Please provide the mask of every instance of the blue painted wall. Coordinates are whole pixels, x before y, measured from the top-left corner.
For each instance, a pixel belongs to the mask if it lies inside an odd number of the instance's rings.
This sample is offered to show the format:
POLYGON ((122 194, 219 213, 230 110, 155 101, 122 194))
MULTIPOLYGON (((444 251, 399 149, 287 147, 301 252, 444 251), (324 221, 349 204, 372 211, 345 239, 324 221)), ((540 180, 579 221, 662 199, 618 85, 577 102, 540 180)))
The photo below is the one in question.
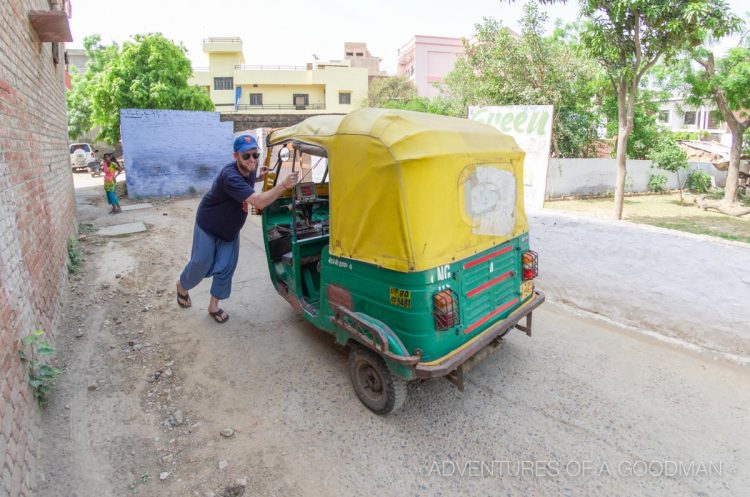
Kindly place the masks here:
POLYGON ((183 195, 191 192, 191 188, 200 193, 208 190, 220 168, 232 161, 233 122, 220 122, 218 113, 212 112, 141 109, 121 109, 121 135, 126 172, 128 196, 153 197, 183 195))

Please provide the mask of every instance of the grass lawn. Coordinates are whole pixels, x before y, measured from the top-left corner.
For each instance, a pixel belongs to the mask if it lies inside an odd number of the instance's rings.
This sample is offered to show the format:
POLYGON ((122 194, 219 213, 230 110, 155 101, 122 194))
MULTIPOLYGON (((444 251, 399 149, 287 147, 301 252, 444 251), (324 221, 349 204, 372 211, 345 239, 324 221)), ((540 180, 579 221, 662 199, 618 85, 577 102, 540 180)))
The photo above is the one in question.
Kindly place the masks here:
MULTIPOLYGON (((685 193, 685 202, 680 204, 679 194, 653 195, 629 197, 624 198, 623 219, 628 221, 698 234, 709 235, 750 244, 750 214, 740 218, 731 217, 719 213, 701 210, 693 202, 693 198, 689 193, 685 193)), ((599 217, 611 219, 614 208, 614 198, 550 201, 545 202, 545 208, 555 210, 579 213, 599 217)))

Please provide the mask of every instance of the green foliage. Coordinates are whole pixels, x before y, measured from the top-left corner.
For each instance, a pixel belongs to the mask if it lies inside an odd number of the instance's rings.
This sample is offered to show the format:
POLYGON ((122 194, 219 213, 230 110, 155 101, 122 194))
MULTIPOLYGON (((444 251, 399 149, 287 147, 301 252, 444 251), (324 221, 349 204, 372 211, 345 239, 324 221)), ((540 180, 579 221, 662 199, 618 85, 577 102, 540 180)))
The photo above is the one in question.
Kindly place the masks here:
POLYGON ((688 168, 687 153, 683 150, 672 140, 668 138, 664 138, 658 142, 656 146, 650 151, 649 158, 658 169, 675 173, 677 176, 678 187, 680 191, 680 203, 683 199, 683 184, 680 177, 680 172, 688 168))
POLYGON ((75 67, 71 67, 71 88, 66 94, 66 102, 68 118, 68 131, 70 139, 77 139, 93 129, 96 124, 93 119, 93 111, 92 92, 99 82, 108 63, 118 55, 118 46, 114 44, 105 46, 100 43, 101 39, 99 35, 91 35, 84 38, 84 49, 88 58, 86 72, 81 76, 75 67))
POLYGON ((671 139, 661 139, 651 151, 648 158, 653 161, 653 165, 660 169, 671 172, 676 173, 688 167, 687 153, 683 150, 671 139))
POLYGON ((29 384, 32 388, 35 399, 39 402, 40 406, 45 407, 49 400, 54 384, 56 378, 62 371, 49 365, 44 361, 54 353, 54 349, 44 337, 44 331, 38 329, 31 334, 23 337, 18 340, 26 347, 18 352, 20 359, 28 364, 28 380, 29 384))
MULTIPOLYGON (((631 159, 647 159, 653 147, 662 140, 666 132, 662 130, 657 122, 658 107, 652 100, 652 93, 643 90, 638 97, 638 101, 634 109, 633 128, 627 143, 627 157, 631 159)), ((602 110, 607 119, 606 131, 608 137, 612 138, 616 137, 619 129, 618 118, 618 109, 617 98, 613 91, 605 86, 601 86, 602 110)), ((613 147, 613 154, 617 152, 613 147)))
POLYGON ((77 241, 73 238, 69 238, 67 241, 67 245, 68 259, 67 267, 70 274, 74 274, 79 272, 82 262, 82 256, 79 249, 77 241))
POLYGON ((432 98, 420 97, 416 96, 406 101, 392 101, 383 103, 382 107, 387 108, 409 110, 449 116, 462 117, 466 117, 465 108, 456 100, 440 96, 432 98))
POLYGON ((710 175, 701 170, 693 170, 688 175, 686 181, 686 186, 691 192, 698 193, 707 193, 711 189, 712 183, 712 179, 710 175))
POLYGON ((124 43, 121 48, 116 45, 102 46, 98 35, 87 37, 84 42, 87 54, 90 59, 84 76, 72 75, 72 87, 67 97, 69 120, 69 134, 71 138, 79 136, 98 126, 101 130, 99 138, 114 146, 120 139, 120 109, 127 108, 194 110, 213 110, 214 106, 207 93, 195 86, 188 86, 187 81, 193 72, 184 47, 165 38, 159 32, 145 35, 135 35, 132 41, 124 43))
POLYGON ((697 141, 702 140, 710 136, 709 132, 705 130, 701 130, 699 131, 683 131, 671 132, 671 138, 676 141, 684 141, 688 140, 693 141, 697 141))
POLYGON ((403 76, 390 76, 392 77, 374 78, 369 86, 368 93, 368 100, 367 105, 371 107, 384 107, 388 104, 395 102, 406 102, 416 97, 415 88, 409 79, 403 76))
MULTIPOLYGON (((687 74, 686 79, 691 93, 688 101, 695 105, 700 105, 706 101, 714 99, 714 90, 719 89, 725 95, 727 104, 730 110, 734 112, 746 111, 750 108, 750 66, 750 48, 740 47, 734 47, 728 51, 727 56, 714 61, 714 73, 713 77, 704 69, 691 68, 687 74)), ((705 62, 710 54, 706 49, 700 48, 693 52, 694 57, 705 62)), ((747 116, 746 112, 742 119, 747 116)))
POLYGON ((651 174, 649 178, 648 185, 648 190, 657 193, 666 191, 666 186, 668 179, 665 175, 661 174, 651 174))
POLYGON ((545 36, 544 29, 547 18, 535 2, 525 4, 520 38, 502 25, 499 21, 487 18, 475 26, 476 31, 472 43, 465 43, 465 56, 457 61, 453 71, 446 76, 445 89, 463 108, 473 105, 553 105, 553 150, 556 155, 564 157, 584 157, 594 154, 593 142, 601 119, 591 103, 597 87, 593 84, 599 71, 595 63, 581 55, 564 41, 564 33, 575 30, 558 27, 552 36, 545 36))

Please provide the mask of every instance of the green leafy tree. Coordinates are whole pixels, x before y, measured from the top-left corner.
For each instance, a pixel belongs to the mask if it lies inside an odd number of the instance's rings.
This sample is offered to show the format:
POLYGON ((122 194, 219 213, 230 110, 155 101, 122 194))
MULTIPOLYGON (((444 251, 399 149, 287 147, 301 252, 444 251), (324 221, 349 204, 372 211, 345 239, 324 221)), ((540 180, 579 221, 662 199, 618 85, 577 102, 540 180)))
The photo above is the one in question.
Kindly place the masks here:
POLYGON ((187 82, 192 73, 191 65, 186 55, 186 50, 182 44, 176 44, 158 33, 135 35, 132 41, 124 43, 119 54, 107 63, 100 78, 92 89, 91 98, 93 105, 93 121, 101 127, 100 137, 111 144, 120 140, 120 109, 129 108, 193 110, 213 110, 214 106, 208 94, 197 86, 190 86, 187 82))
POLYGON ((653 0, 581 0, 581 14, 586 20, 581 37, 581 44, 591 56, 599 61, 606 73, 617 101, 618 113, 618 127, 616 151, 617 171, 615 190, 615 217, 621 220, 623 206, 626 172, 627 144, 635 123, 635 112, 640 83, 645 74, 662 59, 670 60, 681 51, 701 44, 709 33, 720 36, 726 33, 734 18, 724 0, 685 0, 675 1, 653 0))
POLYGON ((731 213, 737 206, 737 191, 740 160, 743 144, 743 136, 750 127, 750 49, 743 47, 736 47, 729 50, 726 56, 717 60, 712 52, 704 47, 693 51, 693 58, 700 64, 701 70, 691 72, 687 77, 691 92, 689 101, 695 104, 699 104, 709 99, 715 102, 732 135, 728 172, 724 197, 718 206, 722 212, 731 213))
MULTIPOLYGON (((641 91, 634 110, 633 129, 627 143, 627 157, 631 159, 647 159, 652 149, 660 143, 667 132, 661 128, 657 122, 658 106, 652 96, 653 92, 641 91)), ((602 111, 607 119, 606 130, 608 138, 615 138, 618 133, 618 99, 611 89, 603 85, 602 90, 602 111)), ((616 149, 612 151, 616 153, 616 149)))
POLYGON ((414 86, 410 80, 403 76, 392 76, 381 78, 373 78, 368 90, 368 106, 373 107, 384 107, 387 103, 402 102, 406 102, 411 100, 416 97, 416 92, 414 86))
POLYGON ((502 26, 499 21, 487 18, 477 25, 474 41, 465 43, 465 56, 458 60, 453 71, 447 75, 445 85, 447 92, 465 107, 471 105, 552 105, 554 109, 552 147, 556 156, 587 156, 593 153, 599 116, 592 104, 595 88, 593 83, 599 70, 596 64, 579 54, 561 39, 565 30, 557 29, 552 36, 545 36, 544 28, 547 17, 534 2, 524 5, 524 15, 521 21, 522 31, 520 36, 502 26))
POLYGON ((443 115, 458 117, 466 117, 466 108, 460 104, 457 100, 440 96, 432 98, 422 97, 415 96, 407 101, 401 101, 396 100, 384 102, 381 106, 385 108, 400 109, 443 115))
POLYGON ((71 88, 66 94, 66 101, 68 120, 68 131, 70 139, 77 139, 93 129, 95 125, 93 117, 92 89, 97 85, 106 66, 119 53, 117 44, 101 45, 101 37, 97 34, 85 37, 83 44, 88 60, 85 74, 79 74, 75 67, 71 68, 71 88))
POLYGON ((680 173, 688 168, 687 153, 678 146, 675 141, 670 138, 665 138, 660 141, 658 145, 651 150, 648 158, 652 161, 654 166, 665 171, 674 172, 677 176, 678 187, 680 192, 680 203, 683 203, 683 181, 681 180, 680 173))

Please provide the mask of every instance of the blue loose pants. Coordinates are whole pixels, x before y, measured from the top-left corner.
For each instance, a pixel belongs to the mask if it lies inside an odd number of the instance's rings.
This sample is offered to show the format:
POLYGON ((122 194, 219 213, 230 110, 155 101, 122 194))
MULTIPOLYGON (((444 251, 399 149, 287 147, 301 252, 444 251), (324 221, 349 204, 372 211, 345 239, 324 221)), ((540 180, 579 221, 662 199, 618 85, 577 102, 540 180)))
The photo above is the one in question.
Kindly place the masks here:
POLYGON ((188 262, 180 276, 180 285, 188 291, 198 285, 204 278, 213 277, 211 291, 212 296, 221 300, 228 298, 231 292, 232 277, 237 265, 239 252, 239 236, 229 243, 202 230, 196 223, 194 227, 194 235, 190 261, 188 262))

